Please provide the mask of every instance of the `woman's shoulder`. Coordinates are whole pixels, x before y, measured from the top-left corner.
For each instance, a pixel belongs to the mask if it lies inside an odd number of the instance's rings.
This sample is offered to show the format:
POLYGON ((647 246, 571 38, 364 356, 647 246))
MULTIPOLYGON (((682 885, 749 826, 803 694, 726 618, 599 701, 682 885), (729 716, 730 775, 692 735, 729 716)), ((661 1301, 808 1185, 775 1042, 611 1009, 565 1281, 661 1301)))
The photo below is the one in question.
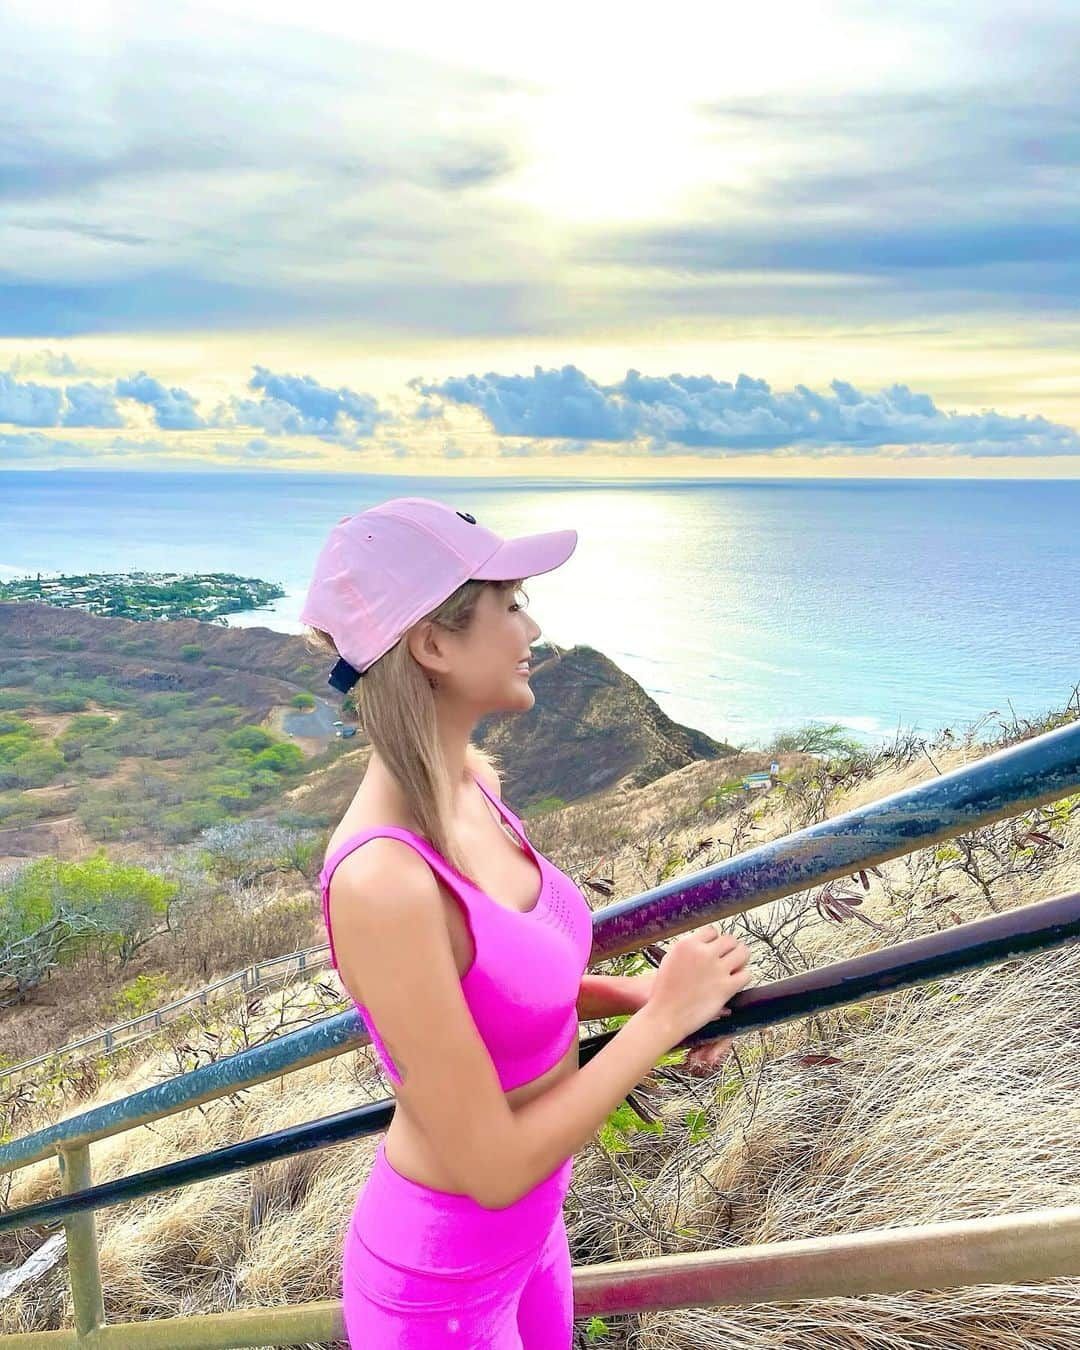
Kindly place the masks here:
POLYGON ((332 831, 327 843, 324 857, 323 870, 347 866, 350 875, 369 869, 361 863, 385 865, 388 860, 400 859, 414 851, 405 843, 393 835, 377 835, 368 839, 363 837, 370 831, 387 829, 406 830, 405 826, 392 819, 392 813, 377 803, 360 803, 353 801, 332 831), (348 847, 355 842, 356 848, 348 847))
POLYGON ((432 906, 439 903, 440 883, 438 862, 407 840, 393 835, 378 834, 363 841, 363 845, 347 851, 336 862, 326 884, 329 899, 331 881, 337 880, 333 889, 339 906, 346 911, 353 911, 360 901, 374 918, 386 907, 398 914, 404 905, 432 906))

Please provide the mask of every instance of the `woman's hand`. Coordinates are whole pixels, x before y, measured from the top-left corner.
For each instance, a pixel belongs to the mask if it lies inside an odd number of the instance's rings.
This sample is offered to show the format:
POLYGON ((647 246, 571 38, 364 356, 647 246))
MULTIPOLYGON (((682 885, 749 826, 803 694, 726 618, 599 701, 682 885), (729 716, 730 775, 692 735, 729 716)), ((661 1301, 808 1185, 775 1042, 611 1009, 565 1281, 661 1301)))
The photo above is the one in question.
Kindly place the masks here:
MULTIPOLYGON (((705 1076, 711 1073, 729 1054, 735 1038, 728 1036, 701 1043, 688 1049, 684 1061, 680 1066, 695 1076, 705 1076)), ((656 971, 650 970, 633 978, 630 983, 633 996, 633 1006, 627 1010, 634 1013, 646 1004, 652 992, 656 971)), ((729 1015, 729 1010, 725 1009, 720 1016, 729 1015)))

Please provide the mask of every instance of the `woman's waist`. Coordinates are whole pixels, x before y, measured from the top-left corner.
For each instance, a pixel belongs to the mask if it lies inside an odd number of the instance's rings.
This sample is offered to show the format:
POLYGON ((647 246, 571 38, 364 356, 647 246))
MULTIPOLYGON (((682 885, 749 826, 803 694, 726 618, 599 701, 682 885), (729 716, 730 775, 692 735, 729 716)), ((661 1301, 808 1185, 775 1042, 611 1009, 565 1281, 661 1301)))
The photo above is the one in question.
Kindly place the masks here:
POLYGON ((468 1195, 432 1187, 401 1172, 399 1159, 391 1164, 382 1139, 370 1173, 356 1200, 350 1225, 351 1232, 378 1256, 399 1266, 447 1275, 475 1273, 502 1264, 540 1244, 560 1218, 573 1167, 573 1156, 568 1157, 546 1177, 508 1206, 491 1209, 468 1195))

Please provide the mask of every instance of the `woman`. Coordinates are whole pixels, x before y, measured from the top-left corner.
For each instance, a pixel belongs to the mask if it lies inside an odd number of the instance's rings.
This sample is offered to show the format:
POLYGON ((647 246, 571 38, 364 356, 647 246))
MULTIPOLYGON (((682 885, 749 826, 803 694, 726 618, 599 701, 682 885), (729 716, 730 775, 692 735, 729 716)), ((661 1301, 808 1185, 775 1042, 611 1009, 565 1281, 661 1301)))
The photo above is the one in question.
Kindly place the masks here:
MULTIPOLYGON (((361 679, 359 710, 372 750, 363 781, 330 839, 321 881, 331 956, 394 1085, 395 1113, 354 1209, 343 1252, 343 1314, 350 1345, 358 1350, 466 1347, 566 1350, 572 1339, 571 1259, 562 1212, 574 1156, 661 1056, 713 1017, 749 979, 747 947, 709 925, 676 943, 644 986, 639 1008, 584 1070, 578 1065, 579 994, 592 949, 592 911, 571 879, 531 847, 519 818, 502 802, 498 773, 469 736, 486 715, 530 710, 535 699, 528 682, 529 646, 541 632, 520 603, 522 579, 560 567, 577 545, 576 531, 564 530, 504 540, 465 513, 429 498, 395 498, 336 524, 321 551, 300 618, 337 658, 329 682, 344 693, 361 679)), ((698 1054, 713 1063, 731 1047, 723 1037, 698 1054)))

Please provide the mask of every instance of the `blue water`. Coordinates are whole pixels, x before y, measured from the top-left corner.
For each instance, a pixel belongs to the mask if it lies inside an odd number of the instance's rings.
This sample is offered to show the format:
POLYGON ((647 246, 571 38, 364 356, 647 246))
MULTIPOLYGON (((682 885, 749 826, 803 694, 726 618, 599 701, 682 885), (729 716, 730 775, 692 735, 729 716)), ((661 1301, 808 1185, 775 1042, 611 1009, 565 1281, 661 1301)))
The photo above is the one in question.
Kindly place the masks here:
POLYGON ((318 548, 337 518, 393 496, 428 495, 467 511, 504 537, 572 527, 579 531, 578 548, 564 567, 528 581, 531 615, 560 647, 586 643, 603 652, 641 684, 671 718, 738 745, 763 744, 773 733, 812 721, 838 722, 868 744, 890 739, 901 728, 929 736, 948 725, 957 733, 991 713, 1033 717, 1066 704, 1080 673, 1080 481, 747 480, 619 483, 222 472, 168 474, 65 470, 0 472, 0 579, 40 572, 135 570, 230 571, 280 582, 289 593, 268 610, 233 616, 229 622, 299 632, 297 616, 318 548))

